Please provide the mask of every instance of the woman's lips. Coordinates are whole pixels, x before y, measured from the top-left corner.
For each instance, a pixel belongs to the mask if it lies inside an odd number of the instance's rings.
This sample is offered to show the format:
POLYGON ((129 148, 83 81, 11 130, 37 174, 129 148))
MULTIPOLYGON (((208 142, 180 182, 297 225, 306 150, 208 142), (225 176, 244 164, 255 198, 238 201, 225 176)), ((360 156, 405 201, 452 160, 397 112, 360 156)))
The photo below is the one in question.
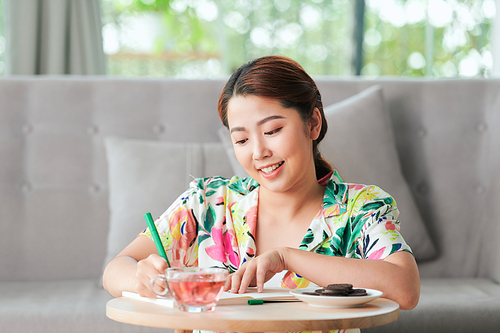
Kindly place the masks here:
POLYGON ((278 167, 271 172, 269 174, 261 170, 264 169, 268 169, 266 168, 259 169, 259 171, 262 177, 266 179, 272 179, 278 176, 281 172, 283 168, 284 162, 280 162, 278 167))

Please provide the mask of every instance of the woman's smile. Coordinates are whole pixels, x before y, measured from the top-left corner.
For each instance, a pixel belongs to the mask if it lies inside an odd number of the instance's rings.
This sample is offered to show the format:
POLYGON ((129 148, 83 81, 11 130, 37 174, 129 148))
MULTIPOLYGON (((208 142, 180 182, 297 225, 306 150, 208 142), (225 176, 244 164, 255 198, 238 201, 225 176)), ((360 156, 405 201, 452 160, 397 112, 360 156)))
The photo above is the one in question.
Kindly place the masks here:
POLYGON ((259 169, 259 170, 264 178, 268 179, 272 179, 278 176, 281 172, 284 161, 277 163, 270 166, 259 169))

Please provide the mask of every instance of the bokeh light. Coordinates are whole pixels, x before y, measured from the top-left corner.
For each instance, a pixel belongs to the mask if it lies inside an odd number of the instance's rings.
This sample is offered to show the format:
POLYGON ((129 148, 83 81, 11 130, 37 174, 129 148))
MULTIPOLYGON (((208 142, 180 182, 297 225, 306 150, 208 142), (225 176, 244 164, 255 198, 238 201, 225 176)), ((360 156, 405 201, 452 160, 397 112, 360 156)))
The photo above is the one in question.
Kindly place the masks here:
MULTIPOLYGON (((103 29, 104 49, 108 57, 108 67, 111 74, 174 76, 199 76, 227 75, 244 62, 256 57, 269 54, 283 54, 296 59, 313 75, 352 75, 354 13, 352 1, 346 0, 101 0, 103 5, 103 29)), ((366 0, 363 40, 363 63, 360 74, 369 76, 388 75, 454 77, 488 77, 494 68, 490 40, 491 24, 497 13, 496 0, 366 0)))

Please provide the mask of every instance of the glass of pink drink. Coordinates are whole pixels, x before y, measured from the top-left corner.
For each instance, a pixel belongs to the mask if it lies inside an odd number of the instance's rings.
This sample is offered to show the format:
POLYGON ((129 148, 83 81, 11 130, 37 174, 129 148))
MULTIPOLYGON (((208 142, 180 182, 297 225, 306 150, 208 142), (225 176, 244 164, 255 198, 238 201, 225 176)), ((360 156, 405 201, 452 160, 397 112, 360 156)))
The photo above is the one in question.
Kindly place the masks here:
POLYGON ((174 298, 180 310, 191 312, 196 312, 213 311, 217 302, 220 298, 228 275, 227 269, 216 268, 182 267, 183 268, 169 268, 166 272, 166 278, 169 291, 174 298))

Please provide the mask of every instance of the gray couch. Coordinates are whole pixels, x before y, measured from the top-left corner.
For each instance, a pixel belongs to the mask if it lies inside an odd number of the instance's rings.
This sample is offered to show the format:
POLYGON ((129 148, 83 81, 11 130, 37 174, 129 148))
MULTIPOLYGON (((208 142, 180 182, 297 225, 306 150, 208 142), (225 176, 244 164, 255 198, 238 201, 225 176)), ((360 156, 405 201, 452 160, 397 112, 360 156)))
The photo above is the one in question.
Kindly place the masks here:
MULTIPOLYGON (((121 324, 105 318, 105 304, 110 297, 100 284, 103 264, 145 227, 141 215, 149 210, 157 216, 179 192, 177 188, 163 188, 164 196, 159 198, 147 189, 159 185, 153 170, 134 169, 134 148, 140 161, 150 159, 140 140, 172 144, 168 147, 154 146, 150 153, 166 158, 165 167, 178 167, 180 174, 173 180, 185 187, 190 175, 199 176, 211 174, 229 175, 236 169, 220 138, 220 123, 216 111, 216 103, 225 80, 196 80, 108 79, 96 77, 17 77, 0 79, 0 281, 0 332, 151 332, 160 330, 121 324), (122 143, 133 145, 124 158, 120 147, 122 143), (128 218, 137 222, 132 226, 119 225, 128 218), (142 177, 130 181, 134 172, 142 177)), ((341 101, 374 85, 379 85, 392 126, 398 165, 396 169, 403 177, 415 206, 427 231, 432 246, 417 256, 422 280, 420 303, 413 311, 401 311, 399 320, 391 324, 365 330, 376 332, 499 332, 500 325, 500 183, 500 80, 431 80, 394 78, 371 80, 348 78, 317 78, 325 106, 341 101)), ((422 242, 405 233, 405 212, 400 205, 403 234, 417 253, 422 242)))

